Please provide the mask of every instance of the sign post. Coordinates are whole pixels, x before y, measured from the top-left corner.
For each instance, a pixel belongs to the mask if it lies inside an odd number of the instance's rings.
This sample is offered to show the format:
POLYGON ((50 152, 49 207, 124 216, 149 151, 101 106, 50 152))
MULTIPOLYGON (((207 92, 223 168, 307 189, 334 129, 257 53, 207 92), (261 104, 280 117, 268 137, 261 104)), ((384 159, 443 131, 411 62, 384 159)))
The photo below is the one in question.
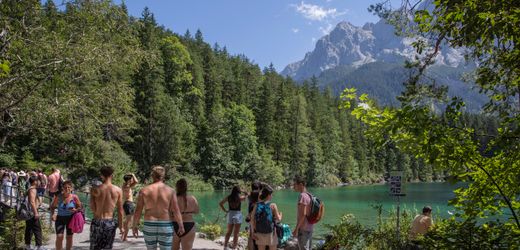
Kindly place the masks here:
POLYGON ((405 195, 402 184, 403 175, 403 171, 392 171, 390 175, 389 182, 390 180, 390 195, 393 196, 397 197, 397 222, 396 235, 398 242, 400 239, 400 197, 405 195))

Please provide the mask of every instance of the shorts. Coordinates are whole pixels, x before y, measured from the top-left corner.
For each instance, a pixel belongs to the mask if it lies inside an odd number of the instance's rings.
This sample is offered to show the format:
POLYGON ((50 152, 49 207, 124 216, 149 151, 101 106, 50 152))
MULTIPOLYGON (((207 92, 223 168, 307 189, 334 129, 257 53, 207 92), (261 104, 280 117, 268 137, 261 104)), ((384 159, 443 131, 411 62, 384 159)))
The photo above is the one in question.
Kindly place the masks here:
POLYGON ((171 221, 146 221, 145 219, 143 230, 144 238, 146 245, 147 249, 156 249, 158 243, 160 250, 169 250, 172 248, 173 234, 174 230, 173 225, 171 221))
POLYGON ((113 244, 116 232, 118 225, 113 219, 94 219, 91 221, 90 232, 90 250, 112 249, 113 244))
POLYGON ((37 192, 37 196, 42 197, 44 196, 45 192, 46 189, 44 188, 36 188, 37 192))
POLYGON ((242 215, 241 211, 231 210, 230 209, 227 215, 228 215, 227 222, 227 224, 242 224, 243 219, 243 215, 242 215))
POLYGON ((68 236, 73 235, 73 233, 71 229, 68 226, 72 218, 72 215, 68 216, 60 216, 58 215, 56 220, 55 223, 55 228, 56 234, 63 234, 65 230, 66 232, 67 237, 68 236))
POLYGON ((256 245, 260 245, 273 246, 271 245, 277 246, 278 244, 278 239, 276 233, 272 232, 274 233, 266 233, 268 234, 262 233, 255 233, 256 239, 255 241, 256 245))
POLYGON ((53 192, 49 191, 48 190, 49 196, 51 199, 59 194, 58 190, 57 192, 53 192))
POLYGON ((126 216, 131 215, 133 215, 135 211, 135 203, 130 201, 125 201, 123 205, 123 208, 126 216))

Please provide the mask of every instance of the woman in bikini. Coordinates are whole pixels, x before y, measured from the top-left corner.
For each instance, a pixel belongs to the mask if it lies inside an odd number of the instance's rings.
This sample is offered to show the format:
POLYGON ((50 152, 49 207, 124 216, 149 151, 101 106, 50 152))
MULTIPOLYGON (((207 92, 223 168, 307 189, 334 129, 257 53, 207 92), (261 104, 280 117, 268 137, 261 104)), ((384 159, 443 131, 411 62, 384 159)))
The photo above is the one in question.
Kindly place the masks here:
MULTIPOLYGON (((187 195, 187 181, 183 178, 176 182, 177 197, 180 211, 181 211, 182 219, 185 231, 182 235, 175 234, 173 244, 173 250, 178 250, 182 247, 183 250, 192 250, 193 244, 195 237, 195 223, 193 219, 193 215, 199 213, 199 206, 196 198, 192 195, 187 195)), ((179 227, 176 221, 173 222, 174 229, 177 233, 179 227)))
POLYGON ((238 236, 243 219, 243 216, 241 210, 241 203, 248 197, 245 195, 241 195, 242 193, 239 186, 234 186, 230 195, 224 198, 219 204, 220 208, 227 213, 227 231, 225 236, 224 247, 227 250, 229 239, 232 233, 234 237, 233 240, 233 249, 237 249, 238 240, 238 236), (227 211, 224 207, 224 205, 227 201, 229 209, 227 211))
POLYGON ((55 244, 56 250, 61 250, 63 245, 64 232, 66 232, 66 249, 69 250, 72 248, 73 242, 73 235, 72 231, 68 226, 71 220, 74 213, 82 208, 82 204, 77 195, 73 194, 72 195, 73 187, 72 181, 68 180, 63 183, 63 189, 62 193, 54 197, 51 206, 51 217, 54 222, 55 220, 56 241, 55 244), (54 213, 55 207, 58 210, 57 215, 54 213))

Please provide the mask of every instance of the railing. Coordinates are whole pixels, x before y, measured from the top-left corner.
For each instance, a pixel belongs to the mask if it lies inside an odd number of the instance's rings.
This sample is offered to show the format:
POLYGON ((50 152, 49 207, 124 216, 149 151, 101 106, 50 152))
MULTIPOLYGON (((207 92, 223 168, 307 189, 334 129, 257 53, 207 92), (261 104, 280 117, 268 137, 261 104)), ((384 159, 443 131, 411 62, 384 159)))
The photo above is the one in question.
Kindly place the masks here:
POLYGON ((7 206, 12 207, 16 206, 21 199, 23 198, 23 194, 21 194, 21 192, 20 187, 16 185, 14 186, 8 184, 2 183, 0 193, 0 202, 7 206), (14 203, 13 205, 13 201, 14 199, 14 203))
MULTIPOLYGON (((24 187, 23 189, 17 185, 10 185, 2 183, 0 191, 0 203, 11 208, 13 208, 17 206, 19 202, 26 198, 26 194, 24 193, 26 189, 24 187)), ((40 211, 49 212, 50 210, 50 206, 52 202, 52 198, 45 193, 43 194, 45 195, 37 197, 42 197, 42 205, 39 209, 40 211)), ((90 194, 89 192, 81 191, 75 191, 74 194, 83 194, 85 198, 82 202, 82 206, 86 214, 88 208, 88 202, 90 194)))

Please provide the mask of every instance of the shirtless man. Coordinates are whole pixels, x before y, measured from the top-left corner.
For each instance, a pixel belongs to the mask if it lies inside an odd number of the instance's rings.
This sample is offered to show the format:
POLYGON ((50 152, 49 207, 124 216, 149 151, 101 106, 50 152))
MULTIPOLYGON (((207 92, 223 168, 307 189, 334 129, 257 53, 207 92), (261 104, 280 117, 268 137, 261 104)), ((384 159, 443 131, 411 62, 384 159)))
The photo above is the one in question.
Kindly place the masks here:
MULTIPOLYGON (((103 181, 103 184, 91 189, 91 193, 90 206, 94 214, 94 218, 91 223, 90 232, 90 250, 107 249, 112 249, 113 242, 115 237, 116 229, 118 227, 118 223, 114 221, 113 216, 114 208, 117 208, 119 222, 123 221, 122 189, 112 184, 113 172, 114 172, 113 168, 109 166, 105 166, 100 169, 101 177, 103 181)), ((123 237, 124 233, 124 229, 121 222, 119 226, 120 233, 123 237)))
POLYGON ((53 168, 52 170, 52 174, 50 174, 47 178, 47 187, 49 195, 51 199, 55 196, 59 194, 58 190, 59 180, 61 177, 60 170, 56 168, 53 168))
POLYGON ((144 208, 144 225, 143 229, 144 237, 147 249, 156 249, 158 243, 161 250, 171 250, 174 230, 172 220, 175 220, 178 224, 178 230, 175 232, 179 235, 184 234, 184 227, 180 211, 178 205, 175 190, 163 183, 165 173, 165 169, 160 166, 154 166, 151 175, 153 179, 153 183, 143 188, 139 193, 136 210, 134 215, 133 224, 133 234, 136 238, 138 234, 138 225, 144 208))
POLYGON ((410 238, 412 241, 417 239, 416 238, 420 235, 424 235, 429 229, 433 224, 433 219, 432 221, 431 214, 432 210, 430 206, 425 206, 422 211, 422 215, 417 215, 413 220, 410 232, 410 238))
POLYGON ((134 174, 128 174, 123 177, 123 178, 125 182, 122 187, 123 197, 123 207, 125 214, 125 219, 124 230, 123 241, 126 241, 129 230, 129 225, 131 224, 135 210, 135 204, 133 201, 133 192, 132 188, 136 186, 138 184, 138 180, 134 174))
POLYGON ((36 246, 35 250, 36 249, 46 249, 42 247, 42 231, 40 219, 40 215, 37 208, 39 207, 40 203, 37 196, 37 188, 39 185, 39 181, 38 177, 34 176, 29 179, 30 187, 27 192, 28 197, 27 198, 29 202, 29 208, 33 213, 34 216, 30 219, 26 221, 25 235, 25 239, 26 249, 32 249, 30 245, 32 236, 34 233, 36 246))

